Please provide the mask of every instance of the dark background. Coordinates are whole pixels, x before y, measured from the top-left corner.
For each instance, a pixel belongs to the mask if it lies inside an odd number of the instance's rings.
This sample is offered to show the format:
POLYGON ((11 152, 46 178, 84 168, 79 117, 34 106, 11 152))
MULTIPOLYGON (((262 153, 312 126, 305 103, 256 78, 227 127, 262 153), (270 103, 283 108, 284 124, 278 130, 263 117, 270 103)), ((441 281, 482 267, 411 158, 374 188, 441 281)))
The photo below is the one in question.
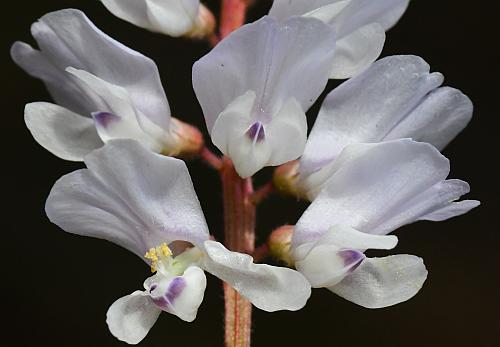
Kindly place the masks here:
MULTIPOLYGON (((500 346, 499 224, 498 153, 499 81, 498 23, 500 10, 495 1, 413 1, 405 16, 388 35, 384 54, 416 54, 424 57, 434 70, 444 73, 447 84, 463 90, 475 103, 475 113, 471 125, 443 152, 452 162, 451 177, 464 179, 472 185, 471 198, 482 200, 482 206, 466 215, 441 223, 422 222, 405 227, 397 233, 401 241, 394 253, 409 253, 424 257, 430 277, 416 298, 397 306, 378 310, 363 309, 324 290, 315 290, 307 306, 299 312, 268 313, 254 310, 254 346, 500 346)), ((105 312, 114 300, 141 287, 149 271, 133 254, 106 242, 64 233, 48 221, 44 213, 44 202, 53 183, 62 175, 79 168, 83 164, 66 162, 53 156, 34 141, 24 125, 23 108, 27 102, 51 100, 41 82, 31 78, 13 64, 8 55, 9 46, 17 39, 34 43, 29 33, 30 24, 45 13, 62 8, 74 7, 82 9, 101 29, 120 41, 157 61, 174 116, 199 126, 206 133, 201 111, 191 87, 191 67, 193 62, 209 51, 206 44, 152 34, 115 18, 97 1, 44 0, 8 2, 4 6, 2 24, 2 143, 2 277, 2 325, 1 344, 7 346, 113 346, 124 345, 111 336, 105 323, 105 312)), ((223 299, 220 281, 209 275, 209 284, 196 321, 190 324, 163 313, 141 346, 222 346, 223 299)), ((201 163, 188 164, 208 222, 217 236, 222 227, 220 185, 217 176, 201 163)), ((259 209, 259 240, 263 241, 270 230, 284 223, 294 223, 305 206, 289 199, 274 196, 259 209)), ((270 5, 269 1, 257 0, 258 4, 250 12, 250 20, 258 19, 270 5)), ((218 13, 218 1, 206 2, 218 13)), ((317 111, 317 105, 310 112, 311 124, 317 111)), ((258 176, 265 179, 266 171, 258 176)), ((329 91, 337 82, 329 84, 329 91)))

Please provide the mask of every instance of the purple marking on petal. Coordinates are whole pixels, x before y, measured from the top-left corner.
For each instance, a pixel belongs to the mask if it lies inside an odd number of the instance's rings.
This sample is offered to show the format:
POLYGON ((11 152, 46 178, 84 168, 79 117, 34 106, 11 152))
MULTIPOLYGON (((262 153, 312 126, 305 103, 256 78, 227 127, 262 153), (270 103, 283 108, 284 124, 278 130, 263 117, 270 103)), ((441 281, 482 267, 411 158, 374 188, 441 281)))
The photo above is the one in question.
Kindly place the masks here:
POLYGON ((155 298, 151 297, 152 301, 160 308, 164 310, 168 310, 170 306, 170 303, 165 299, 167 298, 161 297, 155 298))
POLYGON ((186 286, 186 281, 181 277, 176 277, 170 284, 166 294, 165 296, 167 300, 172 304, 175 300, 181 293, 186 286))
POLYGON ((157 284, 152 284, 150 288, 149 289, 149 293, 151 293, 157 288, 157 284))
MULTIPOLYGON (((153 302, 160 308, 168 311, 187 285, 185 280, 181 277, 177 277, 172 280, 167 289, 164 295, 157 297, 152 297, 153 302)), ((151 288, 149 292, 151 293, 151 288)), ((152 287, 156 285, 150 287, 152 287)))
POLYGON ((100 126, 104 128, 106 128, 112 123, 120 120, 120 117, 117 116, 109 112, 94 112, 91 114, 95 122, 100 126))
POLYGON ((256 122, 247 130, 246 134, 254 143, 263 141, 265 138, 265 133, 263 124, 260 122, 256 122))
POLYGON ((348 267, 350 272, 354 271, 357 267, 361 264, 365 257, 363 253, 356 250, 346 249, 348 250, 342 250, 336 253, 343 259, 345 267, 348 267))

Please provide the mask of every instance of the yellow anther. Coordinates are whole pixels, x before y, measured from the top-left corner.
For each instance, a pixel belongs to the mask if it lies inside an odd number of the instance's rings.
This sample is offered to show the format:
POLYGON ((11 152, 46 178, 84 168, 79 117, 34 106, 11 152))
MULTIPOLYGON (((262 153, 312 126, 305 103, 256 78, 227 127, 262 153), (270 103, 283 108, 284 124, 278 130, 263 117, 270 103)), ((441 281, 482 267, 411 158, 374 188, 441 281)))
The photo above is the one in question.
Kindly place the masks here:
POLYGON ((160 246, 163 256, 168 257, 172 256, 172 252, 169 247, 168 247, 166 243, 164 243, 160 246))
POLYGON ((152 248, 151 247, 149 251, 145 253, 144 257, 149 260, 151 261, 151 269, 152 273, 157 271, 158 263, 162 260, 170 258, 172 256, 172 252, 166 243, 162 243, 160 246, 152 248))

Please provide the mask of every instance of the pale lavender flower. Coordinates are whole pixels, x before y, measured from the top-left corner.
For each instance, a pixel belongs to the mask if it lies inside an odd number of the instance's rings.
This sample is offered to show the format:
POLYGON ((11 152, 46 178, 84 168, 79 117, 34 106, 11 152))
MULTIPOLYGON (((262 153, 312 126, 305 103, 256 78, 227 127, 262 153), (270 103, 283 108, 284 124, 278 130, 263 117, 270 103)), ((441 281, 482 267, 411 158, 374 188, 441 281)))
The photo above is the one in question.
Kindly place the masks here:
POLYGON ((298 170, 297 186, 310 199, 314 198, 331 175, 334 167, 338 167, 337 158, 347 145, 355 143, 373 143, 404 138, 411 138, 416 141, 427 142, 441 150, 461 131, 465 128, 472 116, 473 107, 470 99, 457 89, 442 86, 443 76, 439 73, 430 73, 428 64, 418 56, 391 56, 377 61, 368 70, 344 83, 330 93, 322 104, 318 117, 310 134, 298 170))
POLYGON ((135 344, 144 338, 162 311, 171 313, 186 321, 193 321, 203 298, 206 282, 203 270, 210 272, 232 286, 257 307, 266 311, 297 310, 303 307, 310 295, 310 284, 301 274, 291 269, 260 264, 254 264, 251 256, 229 251, 221 244, 210 239, 207 225, 193 187, 188 171, 183 161, 153 153, 134 140, 113 140, 100 149, 94 151, 84 159, 88 168, 68 174, 56 182, 47 200, 46 211, 50 220, 67 232, 104 239, 126 248, 150 264, 156 274, 146 280, 143 291, 137 291, 116 301, 110 308, 107 315, 107 322, 111 331, 118 339, 135 344), (176 241, 187 241, 193 246, 172 252, 171 248, 176 250, 176 241))
POLYGON ((25 121, 34 138, 44 147, 54 154, 66 160, 81 161, 84 156, 111 139, 120 138, 129 138, 137 140, 153 151, 168 153, 178 145, 180 122, 171 116, 169 105, 162 86, 156 65, 152 60, 112 39, 97 28, 81 11, 69 9, 48 13, 32 25, 31 31, 39 46, 39 50, 34 49, 26 43, 16 42, 11 49, 11 54, 15 62, 31 75, 42 80, 57 104, 38 102, 27 105, 25 111, 25 121))
POLYGON ((397 243, 397 237, 387 235, 401 226, 420 220, 441 221, 465 213, 480 204, 476 200, 455 201, 469 191, 469 184, 456 179, 446 180, 450 170, 449 161, 430 144, 415 142, 407 138, 375 144, 353 144, 346 147, 336 161, 331 177, 298 222, 293 236, 292 249, 296 268, 307 277, 313 287, 325 287, 344 298, 364 307, 377 308, 393 305, 409 299, 420 290, 428 274, 421 259, 411 255, 399 255, 380 258, 368 258, 362 253, 367 249, 393 249, 397 243))
POLYGON ((226 155, 231 158, 238 173, 243 177, 249 177, 265 166, 276 166, 299 157, 303 152, 307 134, 307 126, 305 113, 322 92, 327 82, 335 45, 335 35, 333 29, 315 18, 294 17, 282 21, 266 16, 256 22, 246 25, 234 32, 217 45, 211 52, 193 65, 193 86, 204 113, 206 123, 214 144, 226 155))

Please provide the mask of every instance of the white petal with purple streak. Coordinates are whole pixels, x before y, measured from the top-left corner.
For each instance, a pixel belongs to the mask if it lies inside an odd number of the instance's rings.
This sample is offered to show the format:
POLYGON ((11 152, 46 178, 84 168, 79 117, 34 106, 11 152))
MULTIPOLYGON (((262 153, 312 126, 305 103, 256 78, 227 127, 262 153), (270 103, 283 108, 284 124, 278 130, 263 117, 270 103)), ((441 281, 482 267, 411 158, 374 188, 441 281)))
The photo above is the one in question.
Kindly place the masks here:
POLYGON ((169 130, 170 116, 170 110, 156 65, 152 60, 114 40, 98 29, 81 11, 73 9, 65 9, 46 14, 32 25, 32 33, 41 50, 36 50, 27 44, 18 42, 14 44, 11 50, 12 57, 16 63, 33 76, 42 79, 58 104, 69 109, 74 112, 87 116, 92 112, 106 110, 98 108, 92 101, 69 76, 64 70, 69 66, 86 71, 112 84, 125 88, 128 92, 135 108, 147 117, 153 123, 165 130, 169 130))
POLYGON ((212 51, 193 65, 193 87, 203 110, 208 130, 211 132, 217 119, 224 110, 239 97, 250 91, 255 92, 256 98, 251 117, 256 121, 271 120, 290 98, 296 99, 303 111, 307 110, 321 94, 327 82, 335 45, 335 34, 329 26, 316 19, 296 17, 280 22, 268 15, 255 22, 244 26, 231 34, 217 45, 212 51))
POLYGON ((272 166, 279 165, 299 157, 302 153, 305 145, 307 133, 307 126, 305 114, 295 99, 289 99, 272 119, 255 120, 251 115, 256 96, 253 91, 250 91, 239 97, 224 110, 216 121, 212 131, 212 139, 215 145, 225 154, 231 158, 239 175, 244 178, 251 176, 265 166, 272 166))
POLYGON ((155 305, 163 311, 168 312, 177 316, 181 319, 187 322, 192 322, 196 317, 197 311, 203 300, 206 283, 206 278, 203 270, 196 266, 189 266, 181 276, 167 276, 159 272, 145 281, 145 287, 146 291, 155 305))
POLYGON ((319 236, 315 241, 313 235, 310 236, 311 242, 294 245, 293 252, 293 256, 297 270, 301 272, 309 281, 313 287, 329 287, 334 285, 342 280, 346 276, 357 268, 365 258, 362 252, 368 249, 391 249, 395 247, 398 239, 394 236, 385 236, 371 235, 360 232, 350 227, 341 225, 337 225, 331 227, 327 232, 319 236))
POLYGON ((107 82, 83 70, 78 70, 70 67, 66 70, 74 77, 75 81, 80 87, 84 91, 94 100, 98 112, 92 112, 96 128, 102 140, 106 142, 112 139, 117 139, 124 138, 133 139, 140 142, 145 146, 155 152, 161 152, 167 145, 166 140, 169 140, 169 133, 164 130, 153 123, 138 110, 134 106, 127 90, 121 87, 107 82))

